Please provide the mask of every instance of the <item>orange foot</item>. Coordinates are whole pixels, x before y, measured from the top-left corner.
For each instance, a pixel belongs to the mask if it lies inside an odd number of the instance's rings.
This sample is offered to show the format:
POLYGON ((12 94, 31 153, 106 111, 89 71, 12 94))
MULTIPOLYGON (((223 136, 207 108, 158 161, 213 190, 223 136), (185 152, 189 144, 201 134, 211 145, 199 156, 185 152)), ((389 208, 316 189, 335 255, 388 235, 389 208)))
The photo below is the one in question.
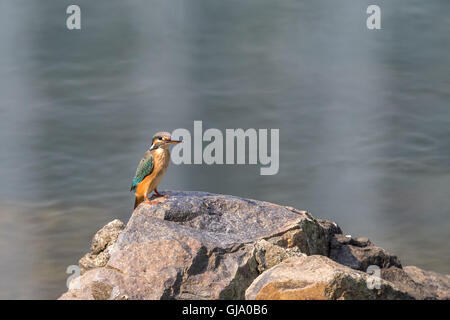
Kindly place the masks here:
POLYGON ((160 202, 156 201, 146 200, 141 203, 154 204, 160 204, 160 202))
POLYGON ((168 195, 164 195, 160 193, 155 189, 154 191, 156 196, 159 197, 168 197, 168 195))
POLYGON ((154 204, 158 204, 161 203, 157 201, 153 201, 149 199, 146 197, 145 196, 143 203, 154 204))

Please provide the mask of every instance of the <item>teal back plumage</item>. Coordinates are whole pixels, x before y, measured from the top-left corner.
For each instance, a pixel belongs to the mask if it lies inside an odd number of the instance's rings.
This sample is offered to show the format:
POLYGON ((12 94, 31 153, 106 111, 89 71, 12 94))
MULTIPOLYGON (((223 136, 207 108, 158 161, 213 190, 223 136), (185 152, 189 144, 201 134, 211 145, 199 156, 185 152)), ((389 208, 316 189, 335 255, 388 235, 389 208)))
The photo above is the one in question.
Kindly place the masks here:
POLYGON ((147 151, 146 153, 139 163, 138 167, 137 168, 135 176, 133 179, 130 191, 135 190, 138 184, 143 181, 145 177, 149 175, 153 170, 154 165, 153 156, 151 152, 152 151, 147 151))

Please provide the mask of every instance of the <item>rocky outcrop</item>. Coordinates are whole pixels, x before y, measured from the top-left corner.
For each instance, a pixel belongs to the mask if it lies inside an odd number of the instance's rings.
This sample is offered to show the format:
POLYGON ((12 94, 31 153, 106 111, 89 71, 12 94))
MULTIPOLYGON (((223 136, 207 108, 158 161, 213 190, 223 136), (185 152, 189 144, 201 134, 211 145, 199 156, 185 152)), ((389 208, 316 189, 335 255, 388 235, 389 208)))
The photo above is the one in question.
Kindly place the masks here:
MULTIPOLYGON (((344 237, 339 227, 333 222, 314 218, 308 212, 266 202, 201 192, 168 192, 169 197, 156 199, 162 203, 155 205, 141 204, 133 213, 126 227, 117 219, 103 227, 94 237, 90 252, 79 261, 82 276, 73 280, 68 291, 59 299, 298 299, 403 299, 422 298, 418 290, 403 285, 402 277, 410 275, 396 257, 375 246, 368 239, 344 237), (364 272, 373 265, 385 270, 401 270, 389 273, 389 279, 382 280, 381 289, 369 289, 373 277, 364 272)), ((440 284, 432 288, 430 284, 438 277, 425 273, 420 275, 423 286, 427 288, 427 298, 444 298, 448 292, 449 277, 442 276, 440 284)))

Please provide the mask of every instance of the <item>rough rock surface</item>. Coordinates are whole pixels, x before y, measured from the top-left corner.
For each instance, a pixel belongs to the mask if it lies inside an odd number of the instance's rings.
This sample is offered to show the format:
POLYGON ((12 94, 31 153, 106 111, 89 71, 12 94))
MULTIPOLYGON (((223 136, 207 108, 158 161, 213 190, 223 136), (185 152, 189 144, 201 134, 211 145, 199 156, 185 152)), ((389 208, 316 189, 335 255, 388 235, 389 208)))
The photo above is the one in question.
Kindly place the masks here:
POLYGON ((370 243, 368 239, 350 239, 343 236, 339 227, 333 222, 314 218, 309 213, 289 207, 227 195, 220 195, 203 192, 167 192, 169 198, 156 198, 162 203, 155 205, 141 204, 134 212, 125 228, 119 220, 115 220, 104 227, 94 236, 90 252, 79 261, 82 275, 72 281, 69 289, 59 299, 244 299, 247 291, 247 298, 285 298, 290 296, 287 289, 281 287, 276 295, 274 290, 280 286, 277 275, 291 276, 296 286, 295 298, 339 299, 369 299, 446 298, 449 291, 449 277, 413 269, 402 269, 398 259, 370 243), (390 272, 390 282, 383 280, 383 287, 379 293, 367 289, 367 274, 358 270, 366 271, 368 265, 376 265, 385 270, 396 268, 402 272, 390 272), (420 277, 420 285, 427 287, 426 295, 419 295, 414 287, 400 285, 405 274, 410 277, 413 271, 420 277), (305 291, 307 286, 316 288, 314 295, 305 291), (323 270, 322 278, 313 270, 323 270), (302 276, 292 266, 304 271, 302 276), (439 285, 432 285, 436 279, 440 280, 439 285))
POLYGON ((90 252, 80 259, 79 264, 80 269, 82 274, 86 271, 93 268, 105 266, 108 261, 110 257, 110 252, 113 245, 124 228, 124 224, 120 220, 116 219, 106 225, 95 234, 92 241, 90 252))
POLYGON ((363 271, 367 271, 368 267, 372 265, 375 265, 381 268, 385 268, 393 266, 401 268, 401 263, 397 257, 389 254, 383 249, 372 244, 368 238, 358 238, 354 239, 340 234, 336 234, 332 236, 330 247, 330 258, 339 263, 354 269, 363 271))
POLYGON ((436 300, 434 299, 446 300, 450 299, 450 275, 445 275, 430 271, 426 271, 414 266, 407 266, 402 269, 394 267, 392 267, 385 269, 381 269, 381 278, 382 278, 393 283, 398 287, 412 296, 416 299, 425 300, 436 300))
POLYGON ((367 273, 355 270, 339 264, 324 256, 313 255, 293 258, 288 259, 260 275, 251 285, 246 291, 246 299, 271 300, 289 299, 290 300, 326 300, 369 299, 373 300, 378 299, 412 299, 411 296, 397 288, 393 284, 380 279, 379 288, 374 289, 371 285, 372 281, 367 273))

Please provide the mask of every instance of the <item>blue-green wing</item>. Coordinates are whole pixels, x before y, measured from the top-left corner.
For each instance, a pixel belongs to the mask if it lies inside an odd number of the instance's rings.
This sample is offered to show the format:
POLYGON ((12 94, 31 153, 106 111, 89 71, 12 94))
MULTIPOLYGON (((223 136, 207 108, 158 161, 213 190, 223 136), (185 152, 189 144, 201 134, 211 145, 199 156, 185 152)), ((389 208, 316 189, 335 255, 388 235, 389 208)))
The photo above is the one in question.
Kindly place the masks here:
POLYGON ((135 190, 137 185, 142 181, 143 181, 145 177, 149 175, 153 170, 153 156, 151 154, 144 156, 144 158, 140 161, 136 171, 135 177, 133 179, 130 191, 135 190))

